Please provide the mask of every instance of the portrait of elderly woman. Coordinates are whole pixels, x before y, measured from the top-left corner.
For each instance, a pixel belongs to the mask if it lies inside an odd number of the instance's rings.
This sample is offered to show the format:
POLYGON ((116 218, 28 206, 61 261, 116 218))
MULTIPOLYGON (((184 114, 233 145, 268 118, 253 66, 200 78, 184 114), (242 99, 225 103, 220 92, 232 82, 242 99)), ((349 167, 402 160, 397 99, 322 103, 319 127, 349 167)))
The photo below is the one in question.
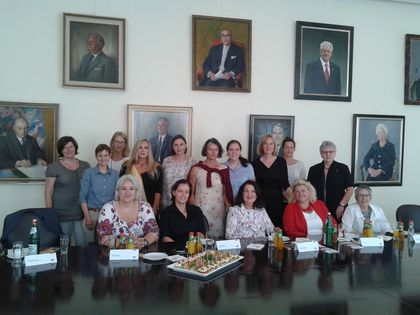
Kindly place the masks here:
POLYGON ((386 125, 380 122, 376 127, 376 133, 378 140, 372 144, 368 152, 365 156, 363 162, 363 167, 368 172, 367 176, 366 181, 386 181, 390 180, 393 174, 396 157, 395 150, 395 145, 388 140, 388 129, 386 125))

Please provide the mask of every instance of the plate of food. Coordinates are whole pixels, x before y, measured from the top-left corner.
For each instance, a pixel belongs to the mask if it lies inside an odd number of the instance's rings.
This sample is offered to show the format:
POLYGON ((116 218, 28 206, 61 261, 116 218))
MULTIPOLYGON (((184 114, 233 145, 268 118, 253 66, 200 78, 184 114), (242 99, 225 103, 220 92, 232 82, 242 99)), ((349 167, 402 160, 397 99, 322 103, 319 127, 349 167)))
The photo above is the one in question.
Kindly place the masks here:
POLYGON ((143 259, 149 260, 152 261, 158 261, 166 259, 169 256, 165 253, 161 252, 151 252, 143 255, 143 259))
POLYGON ((183 261, 177 262, 167 266, 168 268, 177 273, 183 274, 200 278, 206 278, 212 276, 221 272, 229 269, 234 266, 243 259, 243 256, 233 255, 227 252, 223 251, 210 250, 203 253, 190 257, 183 261))

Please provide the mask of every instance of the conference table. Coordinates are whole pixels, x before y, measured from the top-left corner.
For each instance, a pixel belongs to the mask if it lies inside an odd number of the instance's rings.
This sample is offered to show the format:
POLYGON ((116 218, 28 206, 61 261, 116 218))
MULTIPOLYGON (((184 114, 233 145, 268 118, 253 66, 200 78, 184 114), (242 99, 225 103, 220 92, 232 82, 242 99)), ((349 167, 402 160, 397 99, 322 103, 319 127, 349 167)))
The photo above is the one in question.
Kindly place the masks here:
MULTIPOLYGON (((250 250, 242 247, 241 254, 244 258, 232 268, 212 278, 204 280, 190 278, 171 272, 166 266, 172 262, 166 260, 149 263, 141 259, 126 265, 110 263, 108 250, 94 245, 70 248, 68 255, 57 253, 58 261, 50 270, 29 273, 21 263, 9 259, 3 255, 0 259, 0 314, 203 314, 304 314, 420 314, 420 248, 405 240, 404 242, 386 241, 381 253, 355 249, 347 245, 339 245, 339 253, 331 254, 320 251, 316 254, 302 255, 293 250, 277 251, 266 243, 262 250, 250 250)), ((163 251, 174 255, 175 249, 166 243, 149 247, 148 251, 163 251)))

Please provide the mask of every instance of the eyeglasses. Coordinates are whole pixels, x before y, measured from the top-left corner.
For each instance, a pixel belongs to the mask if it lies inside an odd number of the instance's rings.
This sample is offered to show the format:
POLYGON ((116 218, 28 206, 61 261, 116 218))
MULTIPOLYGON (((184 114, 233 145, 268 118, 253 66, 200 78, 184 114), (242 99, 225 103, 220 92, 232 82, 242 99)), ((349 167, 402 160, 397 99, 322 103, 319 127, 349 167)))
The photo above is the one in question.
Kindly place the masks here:
POLYGON ((232 35, 228 34, 221 33, 220 36, 223 37, 229 37, 232 35))
POLYGON ((114 143, 119 144, 124 144, 127 142, 123 141, 115 141, 114 139, 114 143))
POLYGON ((329 150, 331 151, 323 151, 320 153, 325 154, 332 154, 336 152, 333 150, 329 150))
POLYGON ((360 194, 359 193, 358 198, 369 198, 372 197, 368 194, 360 194))

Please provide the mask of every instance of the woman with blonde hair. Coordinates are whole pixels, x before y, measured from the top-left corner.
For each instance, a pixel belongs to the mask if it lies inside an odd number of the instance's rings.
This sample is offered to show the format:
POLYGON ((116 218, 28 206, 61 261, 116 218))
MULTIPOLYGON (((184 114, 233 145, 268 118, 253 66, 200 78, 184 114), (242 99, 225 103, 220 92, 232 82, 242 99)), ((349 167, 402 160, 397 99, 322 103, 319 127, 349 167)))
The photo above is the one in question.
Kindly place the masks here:
POLYGON ((116 131, 113 135, 110 142, 111 153, 111 157, 109 162, 108 167, 120 172, 121 168, 123 164, 128 158, 130 152, 128 144, 128 138, 125 132, 120 131, 116 131))
MULTIPOLYGON (((317 200, 315 188, 311 184, 311 183, 305 180, 296 180, 292 187, 293 193, 289 199, 289 203, 285 210, 283 220, 285 233, 293 239, 297 237, 318 236, 321 238, 323 233, 323 226, 327 218, 328 210, 325 204, 321 201, 317 200)), ((331 217, 334 225, 336 226, 335 218, 331 217)))
POLYGON ((139 200, 146 201, 151 204, 156 217, 158 215, 160 200, 162 192, 162 170, 159 164, 154 161, 150 143, 148 139, 142 139, 137 141, 134 147, 129 160, 124 163, 120 172, 120 176, 127 174, 133 175, 139 183, 139 193, 140 195, 139 200))
POLYGON ((254 169, 256 180, 262 191, 264 200, 265 200, 266 210, 271 220, 275 226, 282 227, 283 225, 282 220, 284 207, 283 200, 288 198, 291 193, 288 177, 287 165, 284 158, 276 155, 275 152, 276 145, 272 135, 264 135, 261 139, 257 147, 257 154, 260 156, 251 163, 254 169))

